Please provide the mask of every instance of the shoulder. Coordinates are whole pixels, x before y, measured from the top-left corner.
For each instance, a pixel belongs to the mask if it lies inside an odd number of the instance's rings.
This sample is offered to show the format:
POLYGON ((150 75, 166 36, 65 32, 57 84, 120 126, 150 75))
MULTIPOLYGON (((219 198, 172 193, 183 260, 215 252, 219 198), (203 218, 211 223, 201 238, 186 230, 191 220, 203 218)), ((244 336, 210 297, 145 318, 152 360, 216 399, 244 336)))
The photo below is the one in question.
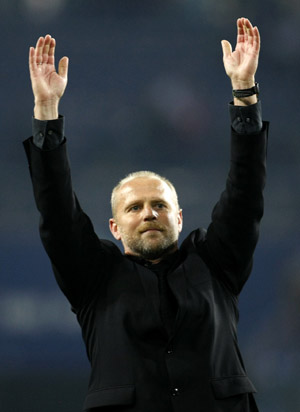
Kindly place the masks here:
POLYGON ((196 254, 199 250, 199 247, 205 243, 206 237, 206 233, 207 233, 206 229, 202 228, 198 228, 198 229, 192 231, 183 241, 180 247, 181 252, 190 253, 195 252, 196 254))

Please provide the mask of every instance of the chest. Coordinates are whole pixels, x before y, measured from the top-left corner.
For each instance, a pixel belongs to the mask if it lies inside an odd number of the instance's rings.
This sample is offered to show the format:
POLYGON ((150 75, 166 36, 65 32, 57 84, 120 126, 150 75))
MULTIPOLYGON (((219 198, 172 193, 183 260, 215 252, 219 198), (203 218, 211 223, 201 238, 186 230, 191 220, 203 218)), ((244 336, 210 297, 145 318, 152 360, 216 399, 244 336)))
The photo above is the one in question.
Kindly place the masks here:
MULTIPOLYGON (((93 324, 94 334, 110 333, 113 328, 128 336, 134 335, 144 340, 149 336, 158 338, 165 336, 160 310, 161 299, 157 276, 148 268, 130 261, 125 261, 114 266, 106 284, 96 292, 92 304, 87 307, 84 312, 85 316, 81 316, 81 325, 85 331, 93 324)), ((221 283, 211 273, 199 255, 195 254, 190 256, 175 269, 167 274, 167 284, 176 304, 174 317, 175 319, 174 334, 188 338, 190 342, 195 341, 213 339, 219 332, 236 334, 237 308, 235 300, 221 283)))

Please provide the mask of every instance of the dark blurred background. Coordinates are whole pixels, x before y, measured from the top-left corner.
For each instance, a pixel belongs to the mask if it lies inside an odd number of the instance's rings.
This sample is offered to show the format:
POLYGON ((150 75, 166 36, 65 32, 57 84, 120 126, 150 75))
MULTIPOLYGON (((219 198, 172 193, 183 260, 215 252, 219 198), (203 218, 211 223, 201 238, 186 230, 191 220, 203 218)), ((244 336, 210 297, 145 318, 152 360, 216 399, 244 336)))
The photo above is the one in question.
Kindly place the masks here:
POLYGON ((235 46, 237 17, 246 16, 260 29, 262 40, 260 63, 256 78, 260 83, 264 119, 271 121, 268 178, 265 194, 266 208, 252 276, 240 297, 240 343, 248 371, 258 390, 257 399, 261 412, 300 412, 300 251, 299 218, 300 196, 299 182, 300 162, 299 100, 300 90, 300 2, 296 0, 227 0, 222 2, 218 0, 0 0, 1 24, 1 91, 0 108, 2 141, 0 156, 1 193, 0 208, 0 410, 4 412, 80 412, 88 382, 89 368, 79 328, 66 300, 55 283, 48 259, 40 243, 38 232, 38 214, 34 205, 27 165, 21 142, 30 135, 33 101, 27 66, 29 45, 35 45, 38 36, 50 33, 57 41, 57 60, 65 54, 70 58, 69 83, 59 111, 66 116, 66 128, 75 189, 83 207, 90 216, 100 237, 112 239, 108 229, 110 190, 122 176, 133 170, 150 169, 167 176, 176 185, 184 212, 185 229, 182 238, 197 226, 208 226, 212 209, 223 187, 228 169, 230 124, 227 105, 231 98, 231 86, 223 68, 220 40, 226 38, 235 46))

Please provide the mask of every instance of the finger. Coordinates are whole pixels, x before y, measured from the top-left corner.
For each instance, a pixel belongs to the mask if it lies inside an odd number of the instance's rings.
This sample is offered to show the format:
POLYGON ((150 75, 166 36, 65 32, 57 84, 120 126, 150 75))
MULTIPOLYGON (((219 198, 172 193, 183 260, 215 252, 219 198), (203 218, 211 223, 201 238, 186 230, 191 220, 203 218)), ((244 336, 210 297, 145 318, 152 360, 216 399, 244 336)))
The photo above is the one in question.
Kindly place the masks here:
POLYGON ((260 42, 261 44, 260 38, 260 34, 258 29, 256 25, 253 30, 254 34, 253 43, 254 50, 257 52, 259 52, 260 48, 260 42))
POLYGON ((260 48, 260 34, 258 29, 256 25, 255 28, 248 19, 245 19, 245 22, 244 22, 247 29, 248 39, 248 43, 251 44, 256 52, 259 52, 260 48))
POLYGON ((48 59, 48 63, 53 64, 54 66, 55 60, 55 52, 56 42, 54 38, 51 38, 51 41, 49 47, 48 59))
POLYGON ((29 66, 30 74, 31 74, 35 71, 37 67, 35 55, 35 49, 34 47, 30 47, 29 52, 29 66))
POLYGON ((221 42, 223 54, 223 57, 224 59, 230 56, 232 52, 232 47, 229 41, 225 40, 222 40, 221 42))
POLYGON ((253 37, 251 29, 249 28, 245 25, 244 28, 245 33, 244 40, 246 42, 250 45, 252 45, 253 41, 253 37))
POLYGON ((49 59, 49 53, 51 40, 51 36, 46 34, 44 44, 42 52, 42 63, 47 64, 49 59))
POLYGON ((244 18, 239 18, 237 21, 237 44, 240 43, 242 43, 244 40, 244 34, 245 36, 244 27, 244 18))
POLYGON ((254 34, 253 27, 249 19, 244 19, 244 29, 246 34, 247 32, 247 38, 246 38, 248 43, 252 45, 253 44, 253 40, 254 34))
POLYGON ((247 26, 244 24, 243 27, 243 39, 244 43, 248 42, 249 39, 247 26))
POLYGON ((59 75, 65 79, 67 80, 68 75, 68 71, 69 61, 68 57, 64 56, 66 57, 61 58, 59 62, 58 71, 59 75))
POLYGON ((43 49, 45 40, 44 37, 40 37, 37 42, 35 50, 35 56, 36 64, 42 64, 42 62, 43 56, 42 58, 43 53, 43 49))
POLYGON ((253 29, 253 26, 249 19, 245 18, 243 18, 244 22, 244 24, 247 28, 252 29, 253 29))

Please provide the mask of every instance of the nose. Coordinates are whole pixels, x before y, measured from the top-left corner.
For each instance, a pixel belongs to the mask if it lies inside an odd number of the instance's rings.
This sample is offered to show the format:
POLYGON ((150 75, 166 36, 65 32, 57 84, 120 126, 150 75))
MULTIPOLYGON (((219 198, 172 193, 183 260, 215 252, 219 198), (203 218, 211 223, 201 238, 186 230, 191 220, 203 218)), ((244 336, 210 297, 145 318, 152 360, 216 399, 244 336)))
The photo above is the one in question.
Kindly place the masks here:
POLYGON ((148 221, 150 220, 154 220, 156 219, 158 215, 157 211, 150 205, 144 207, 144 220, 148 221))

